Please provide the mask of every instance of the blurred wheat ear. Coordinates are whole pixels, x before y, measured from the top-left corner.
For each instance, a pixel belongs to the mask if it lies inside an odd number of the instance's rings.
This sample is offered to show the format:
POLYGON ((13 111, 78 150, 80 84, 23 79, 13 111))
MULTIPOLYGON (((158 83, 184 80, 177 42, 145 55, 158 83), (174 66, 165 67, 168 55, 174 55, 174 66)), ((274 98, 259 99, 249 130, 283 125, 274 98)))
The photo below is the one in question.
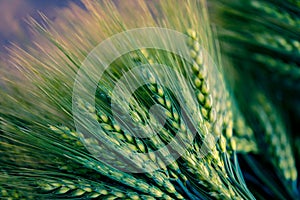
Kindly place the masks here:
POLYGON ((223 57, 228 63, 229 71, 236 73, 235 79, 231 82, 234 88, 237 102, 243 113, 246 121, 240 124, 235 130, 238 138, 254 138, 255 144, 248 148, 253 154, 245 154, 245 158, 252 167, 251 173, 256 174, 259 181, 275 191, 275 197, 283 199, 288 198, 299 199, 299 180, 296 173, 299 168, 299 158, 296 153, 298 148, 293 148, 293 142, 298 136, 299 131, 297 127, 299 111, 294 108, 298 107, 299 97, 299 87, 298 83, 299 73, 299 3, 295 1, 262 1, 249 0, 245 1, 226 1, 214 2, 212 7, 217 14, 212 17, 218 27, 219 37, 223 51, 223 57), (246 131, 240 135, 239 127, 244 124, 251 127, 252 133, 246 131), (259 164, 262 160, 264 164, 259 164))

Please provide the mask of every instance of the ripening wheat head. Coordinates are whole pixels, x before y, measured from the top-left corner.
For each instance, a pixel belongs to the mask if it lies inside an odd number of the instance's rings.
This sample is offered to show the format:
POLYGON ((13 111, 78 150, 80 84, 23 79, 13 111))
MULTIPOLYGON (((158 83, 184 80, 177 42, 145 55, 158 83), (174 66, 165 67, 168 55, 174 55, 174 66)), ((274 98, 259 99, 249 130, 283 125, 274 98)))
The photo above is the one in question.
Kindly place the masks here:
MULTIPOLYGON (((9 48, 9 65, 18 70, 17 75, 5 72, 5 89, 1 90, 0 135, 0 196, 9 199, 173 199, 256 199, 247 187, 237 157, 237 152, 246 155, 263 151, 256 133, 263 129, 265 133, 264 143, 272 143, 266 149, 273 158, 271 162, 277 173, 287 184, 286 189, 291 196, 295 195, 294 190, 297 174, 291 146, 282 119, 268 109, 272 104, 260 93, 251 99, 251 116, 244 116, 244 108, 238 103, 230 89, 228 77, 224 73, 217 41, 215 34, 211 29, 206 1, 170 1, 137 1, 94 1, 82 0, 83 7, 71 3, 68 8, 57 11, 59 17, 52 21, 42 14, 39 22, 32 18, 28 20, 33 28, 34 39, 30 45, 22 49, 15 45, 9 48), (95 47, 108 39, 115 42, 98 51, 107 53, 89 58, 95 47), (78 74, 84 62, 91 66, 90 71, 81 71, 83 75, 88 74, 86 84, 78 82, 78 74), (177 34, 185 34, 184 41, 176 40, 168 30, 175 30, 177 34), (106 61, 113 54, 119 55, 105 68, 106 61), (147 41, 150 47, 134 48, 143 41, 147 41), (81 96, 74 97, 76 86, 80 86, 81 96), (116 39, 123 31, 127 31, 121 41, 116 39), (167 51, 168 47, 177 48, 179 53, 167 51), (251 123, 253 119, 258 120, 261 128, 251 123), (163 28, 168 34, 164 34, 153 27, 163 28), (90 94, 93 84, 97 86, 94 94, 90 94), (100 80, 96 78, 100 71, 104 71, 100 80), (88 101, 89 95, 93 95, 92 102, 88 101), (132 28, 137 35, 130 35, 132 28), (127 53, 121 51, 128 48, 127 53), (285 147, 290 152, 284 152, 285 147), (96 122, 96 127, 91 121, 96 122)), ((255 163, 251 156, 246 157, 249 163, 255 163)), ((253 180, 253 176, 246 173, 245 178, 253 180)), ((260 192, 253 191, 257 196, 261 196, 260 192)))

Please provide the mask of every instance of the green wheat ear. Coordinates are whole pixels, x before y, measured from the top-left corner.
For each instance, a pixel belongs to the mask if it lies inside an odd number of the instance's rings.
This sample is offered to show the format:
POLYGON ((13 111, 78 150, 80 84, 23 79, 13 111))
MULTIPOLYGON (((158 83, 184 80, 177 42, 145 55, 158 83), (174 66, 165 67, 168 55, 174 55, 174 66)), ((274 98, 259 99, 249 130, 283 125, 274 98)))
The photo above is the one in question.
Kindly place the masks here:
POLYGON ((219 6, 218 11, 220 15, 218 17, 224 16, 223 20, 217 21, 224 28, 220 33, 221 40, 229 47, 224 49, 224 53, 232 57, 240 69, 250 71, 255 74, 262 81, 267 83, 264 77, 268 76, 273 83, 278 83, 283 90, 291 88, 298 90, 299 88, 298 82, 299 78, 299 53, 300 47, 298 31, 300 19, 298 13, 300 8, 290 3, 283 1, 274 2, 266 1, 247 0, 242 3, 238 1, 231 1, 224 3, 224 7, 219 6), (260 19, 256 18, 259 13, 260 19), (244 64, 238 63, 243 60, 244 64), (236 12, 237 9, 241 12, 236 12))
POLYGON ((248 0, 246 1, 229 1, 213 2, 215 10, 212 17, 219 26, 219 38, 223 47, 223 54, 230 66, 228 71, 236 73, 235 81, 233 86, 236 90, 235 95, 242 111, 242 118, 236 115, 234 134, 235 132, 238 140, 244 139, 238 143, 244 143, 245 148, 239 152, 248 151, 258 155, 254 156, 251 154, 246 154, 245 158, 250 162, 252 167, 256 169, 257 177, 270 188, 277 188, 273 195, 279 198, 299 198, 299 187, 297 190, 297 160, 295 154, 298 148, 293 148, 292 143, 298 134, 296 128, 289 128, 295 126, 293 120, 285 120, 286 116, 298 116, 298 111, 288 105, 296 105, 292 102, 298 101, 298 96, 299 86, 298 82, 299 76, 299 46, 299 5, 298 1, 264 1, 248 0), (273 164, 276 175, 285 187, 282 187, 272 183, 271 176, 264 177, 266 174, 258 172, 256 166, 260 155, 264 157, 269 154, 269 157, 264 159, 273 164), (252 129, 252 134, 246 130, 250 130, 245 125, 252 129), (248 103, 253 99, 253 105, 248 103), (255 135, 256 139, 250 139, 255 135), (256 93, 262 90, 261 94, 256 93), (240 131, 240 127, 245 131, 240 131))

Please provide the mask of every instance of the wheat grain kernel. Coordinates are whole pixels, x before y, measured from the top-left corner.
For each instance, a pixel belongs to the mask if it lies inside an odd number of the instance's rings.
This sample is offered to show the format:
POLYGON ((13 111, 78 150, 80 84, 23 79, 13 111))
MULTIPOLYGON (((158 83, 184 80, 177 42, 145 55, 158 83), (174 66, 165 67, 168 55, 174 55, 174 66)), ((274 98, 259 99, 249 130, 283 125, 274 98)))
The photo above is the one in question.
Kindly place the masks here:
POLYGON ((201 84, 201 80, 200 79, 196 77, 194 80, 194 83, 197 88, 200 88, 201 84))
POLYGON ((194 60, 197 56, 197 52, 193 50, 190 50, 190 55, 194 60))
POLYGON ((202 54, 199 54, 195 59, 196 63, 201 66, 203 65, 203 58, 202 54))
POLYGON ((204 103, 206 99, 204 95, 200 92, 198 92, 197 96, 198 100, 201 104, 205 104, 204 103))

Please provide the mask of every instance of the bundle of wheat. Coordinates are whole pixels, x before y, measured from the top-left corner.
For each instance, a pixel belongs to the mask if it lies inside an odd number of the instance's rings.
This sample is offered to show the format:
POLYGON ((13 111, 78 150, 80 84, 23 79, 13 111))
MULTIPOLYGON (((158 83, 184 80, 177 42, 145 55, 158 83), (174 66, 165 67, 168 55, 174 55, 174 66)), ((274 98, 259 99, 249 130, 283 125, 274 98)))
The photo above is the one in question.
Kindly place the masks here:
MULTIPOLYGON (((280 81, 281 93, 298 78, 297 59, 299 47, 296 31, 298 27, 297 9, 293 7, 297 2, 275 4, 271 1, 246 1, 210 2, 208 8, 205 0, 185 1, 176 0, 154 1, 94 1, 82 0, 82 6, 70 3, 69 7, 58 11, 59 17, 52 21, 42 14, 39 22, 32 18, 28 20, 33 28, 34 41, 24 49, 14 46, 9 47, 9 66, 19 70, 18 76, 5 71, 5 88, 1 90, 0 127, 0 196, 6 199, 198 199, 248 199, 276 197, 284 199, 286 195, 292 198, 298 198, 296 160, 293 154, 294 147, 300 148, 292 143, 287 123, 276 103, 276 98, 271 99, 255 84, 231 85, 237 81, 254 81, 254 77, 243 73, 247 70, 261 78, 269 69, 274 73, 269 76, 273 81, 280 81), (211 16, 221 28, 217 36, 212 29, 209 14, 210 9, 217 11, 211 16), (266 20, 259 20, 254 16, 258 12, 266 20), (251 31, 240 21, 250 22, 251 31), (221 50, 217 39, 219 35, 221 39, 221 50), (239 67, 239 63, 243 63, 243 71, 239 67), (224 61, 220 56, 224 51, 224 61), (238 157, 243 159, 239 164, 238 157)), ((264 76, 261 83, 267 82, 264 76)))

